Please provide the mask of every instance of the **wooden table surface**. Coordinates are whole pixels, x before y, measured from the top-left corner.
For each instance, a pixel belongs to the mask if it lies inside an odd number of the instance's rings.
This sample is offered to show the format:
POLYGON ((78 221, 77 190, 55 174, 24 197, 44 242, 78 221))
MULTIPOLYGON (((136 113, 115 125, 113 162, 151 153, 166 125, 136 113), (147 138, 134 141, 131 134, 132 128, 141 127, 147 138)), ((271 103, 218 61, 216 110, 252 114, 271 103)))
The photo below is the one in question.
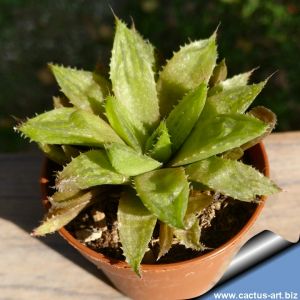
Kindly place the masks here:
MULTIPOLYGON (((52 299, 66 300, 127 299, 112 287, 100 271, 85 259, 56 234, 43 238, 32 238, 29 234, 42 218, 43 210, 41 206, 39 185, 38 181, 43 155, 34 153, 26 154, 0 154, 0 161, 0 300, 45 300, 52 299)), ((289 133, 272 134, 265 142, 271 166, 271 176, 283 189, 283 193, 269 198, 265 209, 249 236, 266 229, 272 230, 289 240, 295 242, 299 239, 300 219, 300 201, 299 197, 300 185, 300 132, 287 132, 289 133)))

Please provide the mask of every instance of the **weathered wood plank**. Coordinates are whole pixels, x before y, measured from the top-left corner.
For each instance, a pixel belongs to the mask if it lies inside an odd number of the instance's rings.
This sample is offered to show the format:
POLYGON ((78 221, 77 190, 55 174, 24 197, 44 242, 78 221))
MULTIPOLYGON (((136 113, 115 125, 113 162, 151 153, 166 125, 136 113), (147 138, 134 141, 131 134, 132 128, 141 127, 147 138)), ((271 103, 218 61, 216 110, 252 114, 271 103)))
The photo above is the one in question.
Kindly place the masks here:
MULTIPOLYGON (((29 236, 29 232, 37 225, 42 216, 43 212, 40 200, 40 193, 38 181, 42 159, 42 155, 32 154, 5 155, 1 154, 0 159, 0 286, 1 299, 29 300, 34 299, 70 299, 75 300, 90 299, 126 299, 117 291, 111 287, 101 272, 83 258, 62 239, 56 235, 41 239, 35 239, 29 236)), ((287 133, 274 134, 267 138, 265 142, 271 166, 271 177, 285 190, 280 194, 269 198, 266 207, 254 228, 252 234, 268 229, 272 230, 290 240, 295 241, 299 238, 300 220, 300 199, 299 195, 300 187, 300 132, 291 132, 287 133)))
POLYGON ((42 218, 43 210, 40 199, 40 191, 38 182, 42 160, 42 156, 29 154, 7 155, 1 154, 0 159, 0 277, 0 298, 14 300, 29 300, 36 299, 51 300, 55 299, 66 300, 78 300, 87 299, 91 300, 108 299, 127 299, 111 286, 101 271, 87 261, 61 238, 57 234, 41 239, 32 238, 29 234, 42 218))

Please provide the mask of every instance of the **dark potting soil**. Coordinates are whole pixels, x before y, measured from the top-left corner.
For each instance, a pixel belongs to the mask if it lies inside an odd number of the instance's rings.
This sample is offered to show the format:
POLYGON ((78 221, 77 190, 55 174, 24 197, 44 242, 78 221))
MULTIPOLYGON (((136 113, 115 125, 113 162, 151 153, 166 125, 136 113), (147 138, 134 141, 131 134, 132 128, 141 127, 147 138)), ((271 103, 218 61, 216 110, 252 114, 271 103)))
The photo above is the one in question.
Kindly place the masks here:
MULTIPOLYGON (((219 195, 214 195, 214 201, 199 215, 199 220, 201 228, 201 243, 205 246, 205 250, 201 251, 197 251, 185 248, 185 246, 177 244, 175 240, 169 252, 157 261, 156 260, 159 250, 158 235, 159 237, 159 223, 157 223, 151 242, 149 244, 149 250, 145 255, 142 263, 170 263, 190 259, 204 254, 222 245, 239 232, 247 222, 257 207, 256 203, 245 202, 236 200, 219 195)), ((104 199, 102 197, 101 202, 97 202, 90 206, 80 213, 78 217, 76 218, 66 226, 67 230, 76 238, 88 247, 96 251, 115 259, 124 260, 117 229, 117 215, 118 201, 121 190, 115 190, 115 187, 108 190, 104 199)))

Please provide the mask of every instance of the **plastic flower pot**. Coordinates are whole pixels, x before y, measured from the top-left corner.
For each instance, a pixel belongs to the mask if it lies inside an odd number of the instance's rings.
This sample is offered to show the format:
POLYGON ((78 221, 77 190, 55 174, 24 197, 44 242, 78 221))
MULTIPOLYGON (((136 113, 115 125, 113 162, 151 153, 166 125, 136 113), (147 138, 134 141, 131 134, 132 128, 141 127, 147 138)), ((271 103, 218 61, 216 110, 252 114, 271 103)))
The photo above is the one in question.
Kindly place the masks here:
MULTIPOLYGON (((241 247, 245 241, 246 235, 251 228, 261 212, 263 208, 266 197, 262 197, 262 201, 260 201, 251 217, 241 230, 232 238, 222 245, 206 254, 192 259, 174 263, 162 264, 141 264, 141 279, 134 273, 126 262, 110 258, 100 253, 97 253, 81 243, 64 228, 59 230, 60 235, 71 245, 75 248, 85 257, 103 271, 115 286, 119 290, 132 299, 141 299, 145 300, 150 299, 160 300, 177 299, 186 299, 199 296, 210 290, 215 285, 225 272, 232 259, 241 247)), ((246 151, 252 165, 266 176, 269 176, 269 166, 266 152, 263 144, 261 143, 246 151)), ((48 167, 48 160, 43 167, 41 182, 43 200, 45 205, 47 205, 47 195, 50 171, 48 167)))

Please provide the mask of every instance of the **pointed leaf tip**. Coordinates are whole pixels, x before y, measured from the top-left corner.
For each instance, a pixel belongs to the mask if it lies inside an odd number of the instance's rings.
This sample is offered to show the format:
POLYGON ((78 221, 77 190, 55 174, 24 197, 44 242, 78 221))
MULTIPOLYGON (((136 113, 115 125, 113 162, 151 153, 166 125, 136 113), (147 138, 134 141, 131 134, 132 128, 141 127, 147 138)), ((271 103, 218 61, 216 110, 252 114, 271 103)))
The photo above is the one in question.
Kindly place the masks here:
POLYGON ((154 73, 152 69, 154 62, 154 54, 152 45, 148 42, 144 41, 140 35, 134 30, 130 29, 121 21, 117 19, 116 24, 116 30, 112 53, 111 62, 110 75, 114 92, 117 99, 122 102, 131 115, 140 121, 144 125, 150 129, 157 125, 159 118, 159 113, 158 102, 155 84, 154 73))
POLYGON ((119 201, 118 214, 118 223, 119 225, 118 229, 124 255, 126 258, 126 262, 131 266, 135 273, 141 277, 140 268, 140 264, 146 252, 153 233, 157 218, 148 211, 142 203, 140 199, 136 196, 134 190, 129 189, 124 191, 119 201))
POLYGON ((215 41, 215 35, 213 34, 209 39, 196 41, 186 45, 173 55, 173 56, 167 63, 160 73, 157 85, 158 95, 159 93, 161 115, 164 116, 168 114, 172 108, 185 94, 198 86, 202 83, 208 83, 210 77, 215 66, 217 57, 217 47, 215 41))
POLYGON ((104 143, 112 142, 123 143, 123 142, 107 123, 99 117, 89 112, 83 110, 72 108, 64 108, 66 107, 56 109, 46 112, 28 120, 19 127, 19 130, 34 141, 44 144, 66 144, 101 147, 104 143))
POLYGON ((52 205, 45 217, 43 222, 39 227, 35 228, 31 234, 33 236, 43 236, 47 234, 52 233, 60 229, 67 224, 72 220, 87 206, 92 203, 95 194, 91 192, 84 192, 86 193, 73 194, 75 195, 67 200, 63 205, 56 207, 52 205))
POLYGON ((68 67, 60 66, 53 64, 48 64, 49 67, 57 81, 62 91, 69 100, 75 107, 98 114, 100 114, 103 112, 103 108, 102 103, 104 98, 109 90, 108 84, 105 79, 98 74, 91 72, 68 67))

